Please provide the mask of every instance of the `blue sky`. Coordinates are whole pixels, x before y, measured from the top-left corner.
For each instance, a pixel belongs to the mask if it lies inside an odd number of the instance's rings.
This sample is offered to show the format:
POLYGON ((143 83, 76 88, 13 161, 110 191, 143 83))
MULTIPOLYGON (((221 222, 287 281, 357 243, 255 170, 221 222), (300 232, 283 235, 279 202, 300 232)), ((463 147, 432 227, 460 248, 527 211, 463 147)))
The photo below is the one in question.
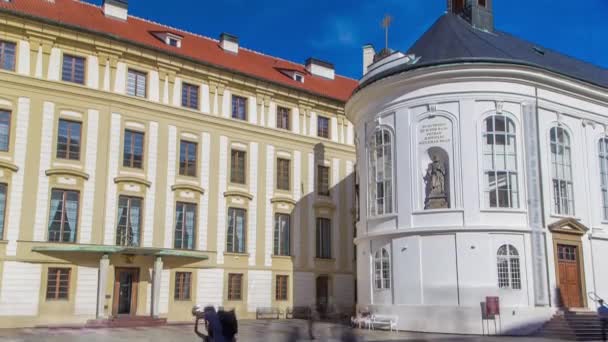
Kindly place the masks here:
MULTIPOLYGON (((131 14, 204 35, 216 38, 222 31, 238 35, 242 46, 268 54, 301 63, 307 58, 312 56, 334 63, 338 73, 355 78, 361 77, 361 45, 372 42, 378 49, 384 45, 384 33, 380 25, 381 18, 388 13, 395 18, 389 37, 390 48, 406 51, 446 9, 446 0, 282 0, 217 0, 213 1, 197 0, 130 0, 129 9, 131 14)), ((544 46, 595 64, 608 68, 608 23, 605 19, 608 14, 608 0, 494 0, 496 28, 544 46)), ((102 0, 86 0, 99 5, 102 0)))

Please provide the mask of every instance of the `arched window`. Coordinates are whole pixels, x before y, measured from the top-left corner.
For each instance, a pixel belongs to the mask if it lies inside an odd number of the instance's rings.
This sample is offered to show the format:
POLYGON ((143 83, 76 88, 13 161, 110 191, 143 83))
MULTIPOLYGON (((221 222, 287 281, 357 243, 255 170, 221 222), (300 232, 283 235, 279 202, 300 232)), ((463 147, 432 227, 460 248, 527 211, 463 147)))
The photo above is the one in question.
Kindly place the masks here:
POLYGON ((383 248, 376 252, 374 257, 375 273, 375 285, 376 289, 390 289, 391 280, 390 275, 390 256, 387 249, 383 248))
POLYGON ((385 128, 378 128, 371 137, 369 145, 369 212, 371 216, 389 214, 393 213, 393 159, 392 136, 390 131, 385 128))
POLYGON ((608 221, 608 138, 604 137, 599 140, 599 159, 600 167, 601 187, 603 203, 603 219, 608 221))
POLYGON ((520 268, 519 255, 517 249, 511 245, 503 245, 498 249, 497 256, 497 264, 498 284, 499 288, 504 288, 517 290, 521 289, 521 283, 520 268))
POLYGON ((561 215, 574 215, 574 201, 572 175, 571 153, 570 136, 564 128, 558 126, 551 129, 550 134, 551 155, 552 167, 551 169, 552 173, 554 212, 561 215))
POLYGON ((519 191, 518 187, 516 130, 514 121, 504 115, 497 114, 486 118, 484 122, 483 143, 483 161, 485 190, 485 202, 487 207, 494 208, 519 208, 519 191))

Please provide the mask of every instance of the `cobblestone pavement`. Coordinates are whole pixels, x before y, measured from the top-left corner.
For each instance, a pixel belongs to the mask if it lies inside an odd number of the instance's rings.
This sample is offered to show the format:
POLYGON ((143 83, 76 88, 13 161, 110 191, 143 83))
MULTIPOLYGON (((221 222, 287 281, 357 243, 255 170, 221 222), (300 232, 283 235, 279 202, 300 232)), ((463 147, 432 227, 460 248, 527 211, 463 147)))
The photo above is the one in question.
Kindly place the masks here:
MULTIPOLYGON (((86 329, 12 329, 0 330, 0 342, 35 342, 39 341, 58 342, 88 342, 123 341, 136 342, 159 341, 200 342, 201 340, 194 334, 192 325, 169 325, 164 327, 144 328, 86 329)), ((447 335, 361 330, 357 329, 353 332, 363 341, 375 342, 392 341, 422 341, 493 342, 533 342, 552 341, 547 339, 533 338, 470 336, 447 335)), ((307 336, 307 323, 303 321, 292 320, 290 321, 241 321, 239 327, 240 332, 238 341, 267 342, 288 342, 289 333, 299 329, 303 336, 307 336)), ((314 333, 318 341, 339 341, 339 337, 344 328, 338 325, 326 323, 316 323, 314 333)), ((299 341, 310 341, 306 338, 302 337, 299 341)))

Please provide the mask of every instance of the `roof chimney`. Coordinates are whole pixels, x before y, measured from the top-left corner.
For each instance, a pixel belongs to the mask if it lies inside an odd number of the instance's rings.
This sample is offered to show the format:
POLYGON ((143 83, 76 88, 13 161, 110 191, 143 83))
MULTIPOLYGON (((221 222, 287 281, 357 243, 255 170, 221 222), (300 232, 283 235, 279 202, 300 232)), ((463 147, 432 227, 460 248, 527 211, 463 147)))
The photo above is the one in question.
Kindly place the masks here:
POLYGON ((237 36, 227 33, 222 33, 220 36, 220 45, 223 50, 231 53, 238 54, 239 48, 239 40, 237 36))
POLYGON ((307 71, 313 75, 322 77, 333 80, 335 77, 335 72, 334 65, 328 62, 313 58, 308 58, 305 64, 307 71))
POLYGON ((103 0, 103 9, 105 16, 116 19, 126 21, 128 17, 128 0, 103 0))
POLYGON ((367 44, 363 46, 363 76, 367 73, 369 65, 373 64, 375 52, 374 46, 371 44, 367 44))
POLYGON ((490 32, 494 32, 493 5, 493 0, 448 0, 447 7, 448 5, 448 12, 460 15, 474 27, 478 29, 490 32))

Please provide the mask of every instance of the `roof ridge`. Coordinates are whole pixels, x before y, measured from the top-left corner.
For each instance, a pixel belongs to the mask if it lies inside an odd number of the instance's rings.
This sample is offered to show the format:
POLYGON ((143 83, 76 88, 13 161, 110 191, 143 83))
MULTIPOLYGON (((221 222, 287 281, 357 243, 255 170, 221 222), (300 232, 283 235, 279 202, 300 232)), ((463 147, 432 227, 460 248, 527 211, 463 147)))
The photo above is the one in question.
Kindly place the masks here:
MULTIPOLYGON (((199 33, 192 32, 187 30, 174 27, 145 18, 130 14, 128 14, 128 17, 145 22, 160 26, 169 29, 184 33, 189 34, 193 36, 205 39, 215 42, 219 43, 219 39, 212 38, 199 33)), ((280 57, 275 56, 248 48, 244 47, 239 44, 239 49, 242 49, 251 53, 258 54, 258 55, 286 62, 300 66, 305 67, 305 65, 297 62, 293 61, 280 57)), ((102 10, 102 7, 85 1, 86 0, 71 0, 73 1, 93 7, 102 10)), ((356 79, 347 76, 336 74, 336 76, 357 81, 356 79)))

